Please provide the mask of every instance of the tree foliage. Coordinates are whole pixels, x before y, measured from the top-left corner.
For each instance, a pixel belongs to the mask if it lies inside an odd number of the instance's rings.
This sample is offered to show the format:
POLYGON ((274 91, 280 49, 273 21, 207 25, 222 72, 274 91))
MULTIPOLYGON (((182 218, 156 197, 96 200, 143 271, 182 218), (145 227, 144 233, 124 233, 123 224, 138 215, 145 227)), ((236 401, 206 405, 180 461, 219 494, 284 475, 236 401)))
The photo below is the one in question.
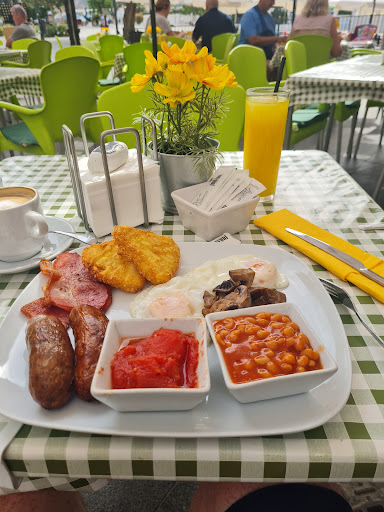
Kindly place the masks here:
MULTIPOLYGON (((64 7, 64 2, 61 0, 38 0, 37 4, 38 6, 38 13, 41 18, 46 18, 49 11, 53 13, 55 8, 59 8, 59 9, 64 7)), ((37 16, 35 8, 35 4, 34 0, 23 0, 27 7, 28 14, 32 19, 36 19, 37 16)))
POLYGON ((288 19, 288 11, 285 9, 281 7, 275 7, 271 14, 276 24, 283 24, 287 23, 288 19))
POLYGON ((89 8, 94 12, 101 14, 103 8, 110 10, 114 7, 113 6, 112 0, 87 0, 89 8))
POLYGON ((184 5, 179 9, 176 10, 181 14, 187 15, 191 14, 198 15, 202 15, 205 13, 205 9, 200 7, 196 7, 191 5, 184 5))

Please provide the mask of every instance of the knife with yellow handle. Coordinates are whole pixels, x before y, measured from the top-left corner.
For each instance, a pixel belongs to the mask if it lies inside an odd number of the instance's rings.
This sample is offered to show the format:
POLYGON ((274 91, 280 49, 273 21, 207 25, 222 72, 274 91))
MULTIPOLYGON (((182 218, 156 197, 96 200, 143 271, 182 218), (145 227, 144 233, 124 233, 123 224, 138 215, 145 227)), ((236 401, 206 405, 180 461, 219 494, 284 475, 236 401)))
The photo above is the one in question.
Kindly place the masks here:
POLYGON ((296 230, 290 228, 286 228, 286 231, 292 234, 316 247, 320 249, 350 266, 366 277, 370 279, 383 286, 384 286, 384 278, 372 271, 366 268, 362 262, 355 258, 332 246, 322 241, 311 236, 296 230))

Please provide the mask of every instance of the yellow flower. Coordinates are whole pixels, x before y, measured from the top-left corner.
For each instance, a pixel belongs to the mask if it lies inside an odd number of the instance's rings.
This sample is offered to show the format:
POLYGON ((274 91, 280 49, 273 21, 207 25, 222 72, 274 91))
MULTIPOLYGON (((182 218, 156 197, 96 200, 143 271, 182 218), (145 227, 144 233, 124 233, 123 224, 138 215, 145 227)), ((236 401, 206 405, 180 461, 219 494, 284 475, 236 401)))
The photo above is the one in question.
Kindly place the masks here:
POLYGON ((196 45, 191 41, 186 41, 182 49, 181 49, 175 44, 170 47, 170 49, 166 43, 161 43, 161 47, 164 52, 170 59, 170 64, 181 64, 193 62, 206 58, 208 54, 208 50, 207 47, 203 47, 197 55, 196 52, 196 45))
POLYGON ((178 103, 183 103, 195 97, 195 92, 193 88, 193 82, 189 80, 187 75, 183 72, 179 70, 174 70, 170 71, 165 71, 165 75, 167 80, 167 85, 156 82, 154 86, 154 89, 156 93, 162 96, 167 96, 163 101, 164 104, 169 103, 172 108, 176 107, 178 103))
MULTIPOLYGON (((152 27, 153 26, 149 25, 146 30, 146 34, 148 34, 148 35, 152 33, 152 27)), ((160 33, 162 32, 160 28, 156 26, 156 33, 162 34, 160 33)))
POLYGON ((184 70, 190 78, 214 90, 221 90, 227 85, 235 87, 237 86, 233 72, 230 71, 227 65, 214 65, 216 59, 209 55, 207 58, 198 60, 192 64, 184 66, 184 70))
POLYGON ((146 65, 145 68, 146 73, 144 75, 136 74, 132 77, 131 84, 131 89, 133 93, 139 92, 144 89, 146 85, 153 77, 158 71, 161 71, 161 67, 153 56, 153 55, 150 51, 146 50, 144 53, 146 57, 145 62, 146 65))
POLYGON ((157 61, 162 71, 163 71, 168 67, 169 59, 170 61, 169 57, 166 54, 162 52, 158 52, 157 55, 157 61))

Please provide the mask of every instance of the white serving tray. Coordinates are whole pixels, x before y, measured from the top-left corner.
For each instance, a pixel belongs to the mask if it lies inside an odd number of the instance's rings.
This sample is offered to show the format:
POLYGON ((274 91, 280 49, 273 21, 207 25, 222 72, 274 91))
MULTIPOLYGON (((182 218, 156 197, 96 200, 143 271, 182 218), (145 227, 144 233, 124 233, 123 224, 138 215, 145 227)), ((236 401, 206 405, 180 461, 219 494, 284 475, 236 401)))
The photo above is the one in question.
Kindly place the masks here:
MULTIPOLYGON (((230 437, 286 434, 310 429, 326 423, 339 412, 348 399, 351 386, 351 364, 348 343, 340 317, 332 301, 312 270, 299 259, 284 250, 248 244, 190 243, 178 243, 181 250, 181 260, 177 276, 210 260, 214 260, 237 254, 253 254, 259 258, 269 260, 289 279, 289 285, 285 292, 289 301, 295 303, 338 365, 338 370, 334 376, 310 392, 288 397, 245 404, 238 403, 227 391, 214 347, 210 346, 208 352, 211 380, 211 390, 206 400, 190 411, 176 412, 149 412, 119 413, 102 404, 84 402, 74 397, 61 409, 49 411, 41 408, 31 397, 28 390, 28 357, 25 340, 26 317, 20 313, 21 306, 42 296, 41 287, 47 278, 41 274, 37 275, 16 300, 0 327, 0 413, 30 425, 81 432, 122 435, 195 438, 200 437, 230 437)), ((128 309, 132 295, 115 289, 113 293, 113 302, 107 313, 108 318, 129 317, 128 309)))

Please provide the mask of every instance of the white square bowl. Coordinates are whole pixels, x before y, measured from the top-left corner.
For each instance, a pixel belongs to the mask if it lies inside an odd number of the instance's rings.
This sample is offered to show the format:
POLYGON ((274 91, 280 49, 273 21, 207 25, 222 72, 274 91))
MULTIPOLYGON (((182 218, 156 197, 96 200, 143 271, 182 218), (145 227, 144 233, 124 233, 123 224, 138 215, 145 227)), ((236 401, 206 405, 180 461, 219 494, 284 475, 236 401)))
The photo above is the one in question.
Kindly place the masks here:
POLYGON ((126 319, 110 320, 107 328, 103 345, 91 387, 91 393, 96 399, 114 409, 121 412, 132 411, 174 411, 191 409, 200 403, 207 395, 210 389, 210 379, 207 354, 207 332, 204 318, 147 319, 126 319), (111 373, 110 364, 115 354, 119 350, 122 338, 143 338, 147 337, 160 328, 179 330, 187 335, 193 333, 199 344, 199 359, 197 368, 198 388, 145 388, 123 389, 111 389, 111 373))
POLYGON ((290 302, 259 306, 235 310, 211 313, 206 316, 208 328, 217 352, 226 385, 229 391, 239 402, 246 403, 298 394, 309 391, 328 379, 337 371, 338 367, 318 337, 295 305, 290 302), (224 318, 259 314, 260 312, 277 313, 289 316, 299 327, 301 332, 307 335, 313 349, 319 352, 323 369, 274 377, 237 384, 233 382, 230 376, 220 347, 215 337, 213 322, 224 318))
POLYGON ((184 227, 191 230, 197 235, 207 241, 211 241, 224 233, 234 234, 243 230, 247 227, 252 216, 259 201, 259 195, 254 199, 245 202, 240 205, 235 205, 212 212, 205 212, 191 203, 193 199, 204 185, 206 184, 202 183, 174 191, 171 194, 184 227))

